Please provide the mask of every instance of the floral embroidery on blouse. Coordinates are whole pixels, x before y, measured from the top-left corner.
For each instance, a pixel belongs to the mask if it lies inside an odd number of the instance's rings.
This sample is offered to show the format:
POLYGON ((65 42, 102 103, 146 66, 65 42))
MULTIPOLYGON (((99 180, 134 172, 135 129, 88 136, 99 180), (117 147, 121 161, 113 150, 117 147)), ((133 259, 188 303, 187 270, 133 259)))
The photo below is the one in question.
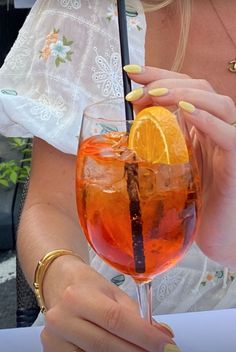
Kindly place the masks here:
POLYGON ((74 9, 76 10, 80 8, 81 6, 81 0, 57 0, 62 7, 70 9, 74 9))
MULTIPOLYGON (((131 28, 135 28, 139 31, 141 31, 143 29, 140 24, 139 17, 138 19, 139 14, 137 10, 133 6, 129 5, 127 5, 126 8, 126 13, 128 25, 128 29, 131 28)), ((116 1, 114 1, 108 6, 106 17, 108 21, 110 21, 117 20, 118 14, 117 10, 117 6, 116 1)))
POLYGON ((111 21, 117 18, 118 16, 117 8, 116 3, 117 2, 112 2, 114 3, 110 4, 107 10, 107 12, 106 16, 107 20, 111 21))
POLYGON ((95 46, 94 50, 96 53, 95 62, 97 67, 92 67, 93 74, 92 75, 92 79, 101 90, 104 97, 118 97, 122 96, 122 77, 120 67, 121 67, 120 54, 112 51, 113 49, 111 47, 111 53, 105 52, 105 57, 100 55, 95 46))
POLYGON ((128 18, 128 24, 130 28, 135 28, 139 31, 141 31, 143 29, 140 24, 138 11, 131 6, 127 6, 126 9, 126 14, 128 18))
POLYGON ((74 53, 71 49, 71 45, 73 44, 73 40, 68 40, 64 35, 61 41, 60 37, 59 39, 59 34, 60 30, 54 29, 53 30, 53 31, 48 34, 46 38, 45 44, 43 48, 40 52, 40 58, 44 59, 46 62, 50 56, 55 57, 55 64, 57 68, 61 63, 66 63, 66 61, 71 61, 71 55, 74 53))
POLYGON ((95 127, 93 128, 92 129, 92 134, 104 134, 113 132, 117 132, 118 131, 117 127, 111 126, 107 124, 101 123, 96 123, 95 127))
POLYGON ((118 131, 117 127, 111 126, 107 124, 102 123, 98 123, 97 126, 99 126, 99 133, 102 134, 113 132, 117 132, 118 131))
POLYGON ((58 95, 53 95, 49 96, 45 94, 42 94, 35 103, 30 106, 30 113, 36 117, 37 119, 41 119, 43 121, 48 121, 52 118, 56 118, 56 124, 59 124, 61 120, 67 111, 67 109, 65 101, 62 96, 58 95))
POLYGON ((111 282, 117 286, 121 286, 124 282, 125 280, 125 276, 122 274, 120 274, 116 276, 111 279, 111 282))
POLYGON ((16 96, 18 95, 17 91, 10 89, 2 89, 1 92, 3 94, 9 95, 16 96))
MULTIPOLYGON (((21 71, 26 68, 28 62, 28 58, 29 58, 31 54, 32 42, 32 36, 23 27, 19 33, 19 35, 10 52, 7 56, 5 61, 7 69, 9 69, 15 71, 21 71)), ((14 79, 15 77, 13 74, 12 78, 14 79)))
MULTIPOLYGON (((222 270, 217 270, 219 271, 210 272, 206 272, 206 274, 201 283, 201 286, 205 287, 206 285, 211 284, 212 286, 216 285, 219 281, 220 280, 222 281, 224 277, 224 271, 222 270)), ((230 271, 228 272, 227 281, 228 281, 232 282, 236 277, 236 273, 234 272, 230 272, 230 271)))

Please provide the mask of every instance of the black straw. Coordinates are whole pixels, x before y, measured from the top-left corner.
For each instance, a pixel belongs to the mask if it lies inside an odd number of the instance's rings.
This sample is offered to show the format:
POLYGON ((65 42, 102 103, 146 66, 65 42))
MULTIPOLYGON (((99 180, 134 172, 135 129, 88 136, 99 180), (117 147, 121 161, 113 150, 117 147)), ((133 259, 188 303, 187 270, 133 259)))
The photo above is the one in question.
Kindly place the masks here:
MULTIPOLYGON (((121 58, 122 67, 129 64, 130 63, 129 54, 128 38, 127 29, 126 11, 125 4, 125 0, 117 0, 118 17, 119 31, 120 40, 121 58)), ((123 80, 124 97, 132 90, 131 83, 131 81, 127 74, 124 70, 122 70, 123 80)), ((134 118, 132 104, 129 102, 125 100, 124 102, 125 106, 126 120, 133 120, 134 118)))
MULTIPOLYGON (((145 264, 145 259, 142 223, 142 217, 139 196, 138 169, 138 164, 134 159, 134 163, 125 163, 125 171, 127 183, 127 190, 129 197, 129 203, 130 217, 132 233, 132 244, 133 248, 135 269, 136 273, 144 273, 146 269, 145 264)), ((129 56, 129 51, 127 30, 126 11, 125 4, 125 0, 117 0, 118 16, 119 29, 120 41, 121 55, 122 67, 130 63, 129 56)), ((124 97, 131 91, 131 82, 128 76, 124 70, 122 70, 123 74, 124 97)), ((124 102, 125 106, 126 120, 129 121, 134 119, 133 112, 132 104, 125 99, 124 102)), ((128 132, 130 127, 127 122, 127 126, 128 132)))

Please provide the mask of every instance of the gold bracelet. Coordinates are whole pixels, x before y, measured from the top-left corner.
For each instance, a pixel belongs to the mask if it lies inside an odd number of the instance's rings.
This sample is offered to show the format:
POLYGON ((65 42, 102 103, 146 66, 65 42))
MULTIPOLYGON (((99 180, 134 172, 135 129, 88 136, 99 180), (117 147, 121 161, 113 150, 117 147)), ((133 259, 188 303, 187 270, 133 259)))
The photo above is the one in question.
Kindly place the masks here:
POLYGON ((43 283, 46 272, 51 263, 57 258, 61 256, 68 255, 70 255, 78 257, 81 261, 85 263, 85 262, 82 258, 82 257, 70 250, 64 249, 58 249, 50 252, 45 255, 38 263, 35 271, 34 278, 34 283, 33 283, 35 295, 39 306, 42 313, 45 313, 47 309, 45 303, 43 293, 43 283))

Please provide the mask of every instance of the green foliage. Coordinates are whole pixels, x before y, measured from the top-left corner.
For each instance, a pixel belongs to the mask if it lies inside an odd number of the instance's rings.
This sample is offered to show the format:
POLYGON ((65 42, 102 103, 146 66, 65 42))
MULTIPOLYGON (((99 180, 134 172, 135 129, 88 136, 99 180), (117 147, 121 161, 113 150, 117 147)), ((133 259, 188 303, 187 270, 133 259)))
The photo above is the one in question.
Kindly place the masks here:
POLYGON ((8 138, 9 143, 12 148, 20 151, 23 153, 27 152, 31 153, 31 148, 32 147, 28 148, 28 140, 24 138, 13 137, 9 137, 11 138, 8 138))
POLYGON ((16 160, 4 161, 0 163, 0 187, 9 188, 14 184, 21 183, 25 182, 30 173, 31 153, 32 148, 31 143, 29 146, 28 140, 23 138, 9 138, 8 140, 10 148, 20 151, 24 157, 24 158, 18 161, 16 160))

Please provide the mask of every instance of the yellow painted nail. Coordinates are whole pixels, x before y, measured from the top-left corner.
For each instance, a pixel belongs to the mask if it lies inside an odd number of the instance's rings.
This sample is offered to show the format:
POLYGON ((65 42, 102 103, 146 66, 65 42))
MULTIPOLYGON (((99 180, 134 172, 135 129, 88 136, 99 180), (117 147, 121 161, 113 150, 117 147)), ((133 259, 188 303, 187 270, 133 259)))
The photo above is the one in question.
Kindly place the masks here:
POLYGON ((166 344, 164 347, 164 352, 181 352, 179 348, 175 345, 171 344, 166 344))
POLYGON ((184 101, 180 101, 178 105, 179 105, 180 108, 187 112, 192 113, 196 110, 195 106, 192 104, 188 102, 184 101))
POLYGON ((169 90, 166 88, 154 88, 148 91, 148 93, 149 95, 154 96, 163 96, 167 94, 168 94, 169 90))
POLYGON ((136 74, 137 73, 141 73, 142 71, 142 67, 139 65, 133 64, 129 64, 131 65, 126 65, 123 67, 124 71, 128 73, 132 73, 136 74))
POLYGON ((167 324, 162 322, 159 322, 159 326, 160 325, 164 328, 169 331, 172 336, 173 338, 174 336, 174 332, 171 327, 167 324))
POLYGON ((144 92, 143 88, 139 88, 135 89, 126 95, 126 100, 129 101, 134 101, 138 99, 142 96, 144 92))

